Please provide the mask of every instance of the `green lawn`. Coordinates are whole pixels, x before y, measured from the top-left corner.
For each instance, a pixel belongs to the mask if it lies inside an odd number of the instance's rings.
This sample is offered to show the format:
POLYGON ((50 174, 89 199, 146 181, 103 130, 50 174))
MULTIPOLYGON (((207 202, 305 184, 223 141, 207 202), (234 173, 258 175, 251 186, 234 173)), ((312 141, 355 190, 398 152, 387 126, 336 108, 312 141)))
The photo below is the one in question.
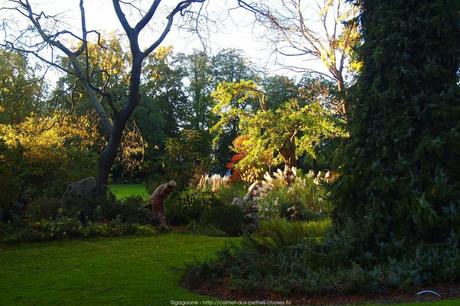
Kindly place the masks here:
MULTIPOLYGON (((179 287, 181 272, 176 268, 183 268, 185 262, 191 263, 211 257, 227 243, 239 240, 235 239, 199 236, 187 234, 170 233, 148 237, 129 237, 31 243, 12 245, 0 245, 0 305, 170 305, 170 301, 197 300, 195 301, 211 300, 212 298, 200 296, 179 287)), ((146 200, 149 195, 143 184, 110 184, 110 190, 120 199, 140 194, 146 200)), ((410 305, 432 305, 441 306, 460 305, 460 300, 434 303, 418 303, 410 305)))
POLYGON ((115 194, 116 198, 119 199, 123 199, 132 196, 141 196, 144 200, 148 200, 149 198, 149 193, 147 189, 144 184, 110 184, 109 187, 110 191, 115 194))
MULTIPOLYGON (((170 305, 170 300, 211 300, 211 298, 200 296, 179 287, 181 273, 176 269, 184 267, 184 263, 211 257, 227 243, 231 243, 228 238, 205 237, 187 234, 170 233, 148 237, 128 237, 18 244, 18 245, 0 245, 0 305, 170 305)), ((416 303, 412 305, 434 305, 441 306, 460 305, 460 300, 425 304, 416 303)))
POLYGON ((170 299, 183 300, 199 300, 208 299, 187 291, 179 286, 180 272, 173 269, 184 267, 184 262, 191 262, 211 257, 227 243, 230 239, 171 233, 149 237, 129 237, 22 244, 18 245, 0 246, 0 305, 169 305, 170 299))

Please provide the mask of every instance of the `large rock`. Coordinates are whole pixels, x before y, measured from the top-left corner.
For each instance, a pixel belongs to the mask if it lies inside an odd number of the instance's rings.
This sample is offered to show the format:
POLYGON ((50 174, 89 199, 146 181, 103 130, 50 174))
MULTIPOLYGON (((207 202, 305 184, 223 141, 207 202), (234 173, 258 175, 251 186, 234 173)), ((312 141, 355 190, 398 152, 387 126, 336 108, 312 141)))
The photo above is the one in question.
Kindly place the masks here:
POLYGON ((95 198, 96 194, 96 181, 94 177, 88 177, 73 183, 67 186, 67 188, 63 195, 63 200, 77 198, 84 198, 91 199, 95 198))

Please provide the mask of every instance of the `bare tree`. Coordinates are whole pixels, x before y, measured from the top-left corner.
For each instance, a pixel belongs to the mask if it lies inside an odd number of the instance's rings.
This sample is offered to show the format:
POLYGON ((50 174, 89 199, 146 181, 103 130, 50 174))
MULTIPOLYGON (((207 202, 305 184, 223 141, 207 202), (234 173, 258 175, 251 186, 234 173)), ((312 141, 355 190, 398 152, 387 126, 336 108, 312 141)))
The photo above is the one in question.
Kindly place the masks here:
MULTIPOLYGON (((351 49, 359 38, 356 22, 352 22, 358 14, 357 8, 350 4, 345 3, 345 0, 279 0, 267 1, 259 0, 248 2, 249 1, 238 0, 239 5, 254 13, 257 22, 267 28, 270 34, 269 39, 275 48, 275 52, 284 56, 302 56, 309 60, 321 60, 329 74, 307 67, 287 66, 287 68, 300 72, 311 72, 322 75, 335 81, 340 95, 346 90, 345 75, 351 49)), ((346 117, 348 113, 348 107, 342 95, 337 108, 338 112, 346 117)))
POLYGON ((98 115, 102 132, 108 140, 100 155, 97 176, 97 196, 105 196, 110 171, 117 154, 127 122, 140 100, 141 73, 144 59, 160 45, 170 31, 177 14, 183 15, 187 14, 194 3, 202 3, 206 0, 190 0, 178 1, 166 17, 166 23, 158 36, 142 51, 139 42, 139 36, 143 29, 155 18, 159 19, 156 14, 162 0, 151 0, 148 9, 144 11, 134 5, 134 1, 112 0, 112 4, 118 19, 121 24, 129 42, 131 58, 129 93, 124 100, 115 102, 107 86, 97 87, 93 81, 94 77, 98 74, 108 74, 107 70, 94 70, 90 65, 88 52, 89 36, 96 37, 100 43, 100 34, 96 31, 87 29, 84 0, 79 0, 80 23, 79 32, 59 28, 62 22, 60 15, 50 15, 42 11, 36 11, 34 6, 27 0, 7 0, 0 11, 6 11, 19 16, 22 22, 26 21, 27 25, 23 31, 13 30, 5 18, 2 28, 5 36, 3 46, 34 56, 44 62, 76 77, 98 115), (133 27, 128 20, 125 11, 127 7, 136 9, 141 16, 133 27), (64 55, 68 60, 69 66, 61 65, 56 59, 56 54, 64 55), (120 108, 115 107, 122 104, 120 108))

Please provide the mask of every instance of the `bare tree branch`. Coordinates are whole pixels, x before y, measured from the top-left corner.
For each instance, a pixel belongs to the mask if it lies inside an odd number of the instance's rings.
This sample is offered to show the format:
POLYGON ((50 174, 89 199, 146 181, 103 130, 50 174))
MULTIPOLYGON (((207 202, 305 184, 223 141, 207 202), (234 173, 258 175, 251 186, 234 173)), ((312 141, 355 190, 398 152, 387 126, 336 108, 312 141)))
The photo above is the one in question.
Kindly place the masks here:
MULTIPOLYGON (((345 76, 347 72, 346 65, 349 60, 348 56, 352 47, 355 42, 352 38, 358 28, 351 28, 342 22, 344 18, 353 19, 357 16, 357 9, 351 5, 345 5, 344 0, 317 1, 317 10, 315 14, 318 18, 319 23, 315 23, 306 16, 310 11, 314 11, 309 1, 297 0, 280 0, 268 2, 261 0, 257 0, 250 2, 243 0, 238 0, 239 6, 255 14, 257 22, 266 28, 269 34, 268 38, 273 44, 277 53, 284 56, 302 56, 321 61, 328 73, 307 67, 298 67, 283 65, 286 69, 302 72, 313 72, 333 79, 336 83, 341 97, 346 89, 345 76)), ((348 112, 346 102, 343 98, 339 100, 344 113, 348 112)))
POLYGON ((122 9, 120 5, 120 0, 113 0, 112 2, 117 16, 125 32, 129 35, 131 35, 132 34, 134 30, 130 25, 127 19, 125 14, 122 9))
POLYGON ((202 3, 207 0, 188 0, 186 1, 182 1, 177 4, 177 5, 167 17, 167 23, 163 31, 157 40, 152 44, 143 52, 143 56, 144 58, 149 55, 152 51, 158 47, 159 45, 164 39, 169 32, 172 26, 174 19, 175 15, 179 13, 183 16, 185 14, 185 10, 191 5, 194 3, 202 3))
POLYGON ((154 15, 158 7, 161 2, 161 0, 155 0, 150 7, 150 8, 147 12, 142 18, 136 25, 134 30, 138 33, 147 25, 154 15))

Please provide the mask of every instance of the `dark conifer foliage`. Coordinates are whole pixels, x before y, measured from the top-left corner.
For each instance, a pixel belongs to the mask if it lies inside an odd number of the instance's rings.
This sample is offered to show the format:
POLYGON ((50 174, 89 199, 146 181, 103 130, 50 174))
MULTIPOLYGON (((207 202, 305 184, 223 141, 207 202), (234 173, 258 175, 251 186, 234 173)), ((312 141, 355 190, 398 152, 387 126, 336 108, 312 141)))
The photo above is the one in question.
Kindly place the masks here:
POLYGON ((346 229, 356 243, 355 252, 369 251, 381 255, 394 254, 395 247, 411 247, 425 243, 440 243, 460 234, 460 142, 459 55, 460 44, 459 1, 455 0, 370 1, 363 0, 360 22, 364 42, 359 51, 364 66, 351 97, 352 112, 351 137, 344 160, 343 174, 334 191, 337 202, 334 215, 334 224, 338 234, 346 229))

